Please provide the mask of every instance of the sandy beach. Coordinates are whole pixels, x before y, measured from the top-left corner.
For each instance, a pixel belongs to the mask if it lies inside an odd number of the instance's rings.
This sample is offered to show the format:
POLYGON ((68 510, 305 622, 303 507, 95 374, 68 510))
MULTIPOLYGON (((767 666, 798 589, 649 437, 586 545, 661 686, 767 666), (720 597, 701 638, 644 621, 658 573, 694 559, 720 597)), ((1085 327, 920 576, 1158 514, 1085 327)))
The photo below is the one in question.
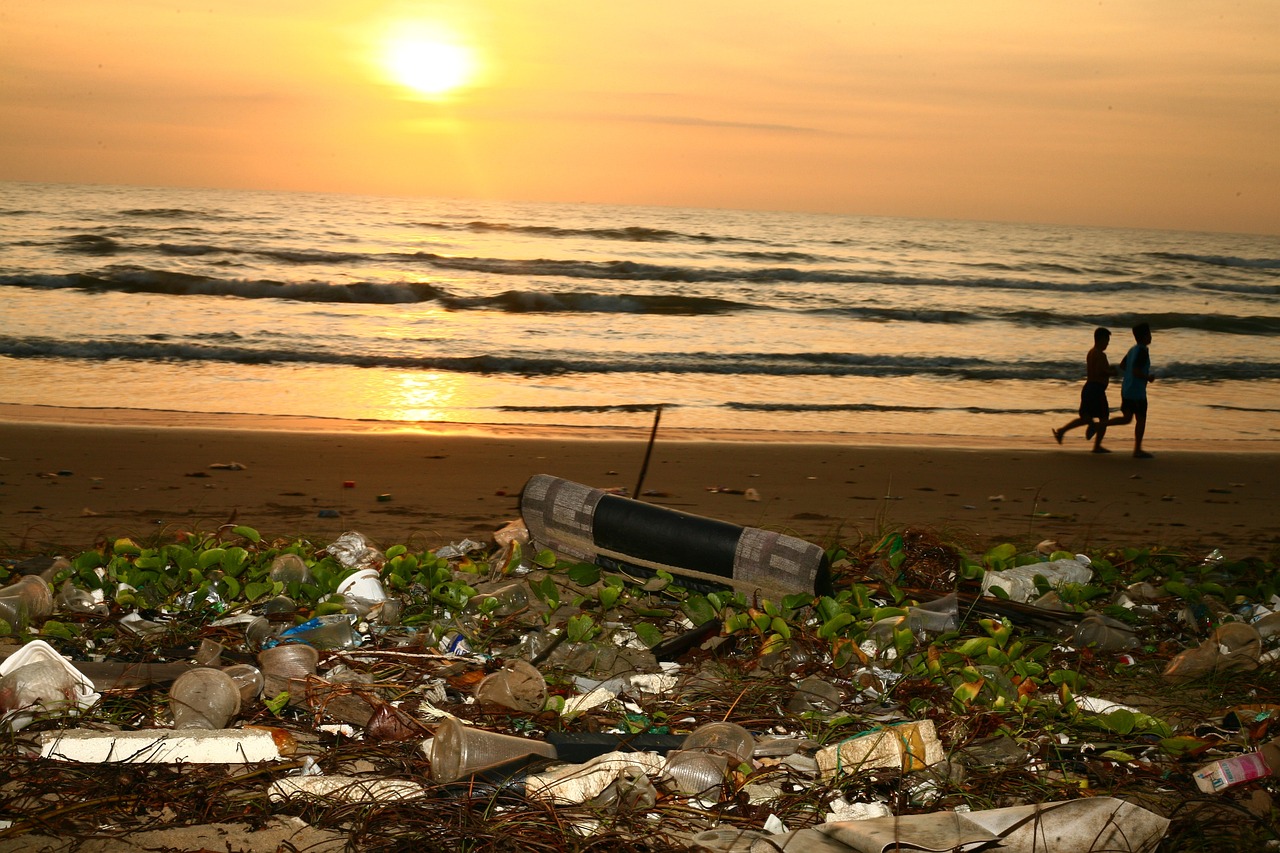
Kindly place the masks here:
MULTIPOLYGON (((481 540, 519 515, 519 491, 531 475, 542 473, 633 494, 644 462, 648 431, 550 433, 544 429, 390 430, 370 424, 162 413, 125 413, 10 406, 0 411, 0 545, 21 552, 75 552, 117 535, 146 539, 233 523, 251 525, 267 536, 325 541, 353 529, 382 544, 406 543, 430 549, 466 538, 481 540)), ((642 485, 644 501, 734 523, 781 530, 823 545, 875 536, 889 528, 922 527, 974 548, 1006 541, 1031 544, 1051 538, 1076 551, 1121 546, 1221 550, 1230 557, 1271 556, 1280 545, 1277 498, 1269 474, 1277 470, 1277 453, 1247 450, 1178 449, 1137 461, 1118 440, 1111 455, 1091 455, 1083 440, 1025 448, 862 445, 776 435, 686 438, 658 433, 642 485)))

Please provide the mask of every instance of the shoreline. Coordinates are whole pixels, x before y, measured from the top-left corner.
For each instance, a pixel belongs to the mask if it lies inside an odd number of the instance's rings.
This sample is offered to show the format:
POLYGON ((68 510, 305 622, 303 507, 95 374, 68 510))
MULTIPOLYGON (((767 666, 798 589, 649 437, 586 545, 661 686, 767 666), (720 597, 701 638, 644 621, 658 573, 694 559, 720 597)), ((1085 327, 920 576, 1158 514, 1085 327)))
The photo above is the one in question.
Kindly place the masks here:
MULTIPOLYGON (((147 541, 190 530, 210 532, 225 524, 248 524, 269 537, 326 542, 349 530, 359 531, 383 546, 399 543, 429 550, 464 539, 482 540, 519 515, 519 491, 533 474, 548 474, 593 486, 634 492, 644 460, 650 429, 596 429, 427 424, 410 429, 315 419, 0 405, 0 547, 16 552, 75 553, 120 535, 147 541)), ((890 529, 918 528, 978 551, 1004 541, 1030 546, 1049 538, 1074 551, 1127 547, 1160 547, 1271 559, 1280 551, 1280 500, 1269 477, 1280 462, 1276 449, 1166 448, 1152 441, 1155 460, 1134 460, 1119 439, 1108 456, 1091 455, 1082 437, 1058 447, 1047 430, 1043 445, 1031 447, 946 443, 943 436, 883 442, 864 436, 672 434, 660 429, 643 482, 644 501, 741 525, 780 530, 823 545, 873 540, 890 529)))
MULTIPOLYGON (((648 442, 653 424, 614 426, 549 425, 466 422, 357 420, 316 416, 192 412, 179 410, 64 406, 0 403, 0 423, 98 427, 141 427, 251 432, 498 437, 590 441, 611 440, 648 442)), ((948 434, 861 433, 673 427, 662 425, 657 435, 660 441, 691 442, 734 442, 756 444, 806 444, 835 446, 1017 450, 1031 451, 1055 448, 1049 424, 1041 436, 983 436, 948 434)), ((1175 452, 1280 455, 1280 440, 1238 439, 1222 441, 1150 438, 1147 444, 1175 452)), ((1121 432, 1113 443, 1115 452, 1121 456, 1131 432, 1121 432)), ((1076 430, 1070 438, 1082 438, 1083 430, 1076 430)))

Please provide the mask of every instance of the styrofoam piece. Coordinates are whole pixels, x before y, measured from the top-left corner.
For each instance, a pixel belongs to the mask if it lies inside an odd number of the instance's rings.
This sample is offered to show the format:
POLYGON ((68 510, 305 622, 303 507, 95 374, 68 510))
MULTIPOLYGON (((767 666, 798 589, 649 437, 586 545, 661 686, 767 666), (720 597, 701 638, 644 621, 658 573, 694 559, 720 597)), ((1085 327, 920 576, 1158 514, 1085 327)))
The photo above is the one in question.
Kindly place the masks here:
POLYGON ((58 732, 43 732, 41 757, 81 763, 149 763, 234 764, 281 760, 282 756, 271 732, 265 730, 245 729, 210 730, 188 729, 179 730, 165 729, 119 732, 74 729, 58 732))
POLYGON ((948 811, 828 823, 755 842, 749 847, 733 849, 761 853, 783 849, 790 851, 825 851, 958 850, 997 849, 1003 853, 1044 853, 1048 851, 1113 851, 1117 853, 1145 853, 1155 848, 1169 827, 1169 819, 1129 803, 1112 797, 1097 797, 963 813, 948 811))
POLYGON ((665 764, 665 758, 657 753, 645 752, 611 752, 595 757, 585 764, 567 765, 529 776, 525 779, 525 794, 531 798, 569 804, 578 804, 586 802, 599 794, 627 767, 636 767, 648 775, 658 775, 665 764))
POLYGON ((841 774, 851 774, 874 768, 893 768, 909 771, 936 764, 944 759, 945 755, 932 721, 927 720, 897 724, 863 733, 819 750, 816 757, 821 775, 825 780, 841 774))
POLYGON ((1103 714, 1118 710, 1124 710, 1135 714, 1140 713, 1139 709, 1104 699, 1080 695, 1073 697, 1076 704, 1080 710, 1092 713, 1103 714))
POLYGON ((586 693, 571 697, 566 701, 562 713, 563 717, 571 717, 586 711, 606 704, 616 699, 618 694, 602 686, 591 689, 586 693))
POLYGON ((290 777, 275 781, 267 789, 269 798, 273 803, 300 798, 322 799, 338 803, 353 804, 405 801, 425 797, 425 787, 419 783, 407 780, 375 779, 346 775, 315 775, 290 777))
MULTIPOLYGON (((92 681, 45 641, 37 639, 27 643, 19 650, 0 662, 0 679, 17 669, 32 663, 51 662, 65 670, 74 690, 74 695, 69 697, 78 710, 85 710, 97 703, 101 698, 92 681)), ((35 718, 35 713, 19 709, 4 718, 4 726, 15 732, 30 724, 35 718)))
POLYGON ((636 673, 629 676, 630 686, 636 691, 651 694, 666 694, 674 691, 678 683, 677 676, 665 673, 636 673))

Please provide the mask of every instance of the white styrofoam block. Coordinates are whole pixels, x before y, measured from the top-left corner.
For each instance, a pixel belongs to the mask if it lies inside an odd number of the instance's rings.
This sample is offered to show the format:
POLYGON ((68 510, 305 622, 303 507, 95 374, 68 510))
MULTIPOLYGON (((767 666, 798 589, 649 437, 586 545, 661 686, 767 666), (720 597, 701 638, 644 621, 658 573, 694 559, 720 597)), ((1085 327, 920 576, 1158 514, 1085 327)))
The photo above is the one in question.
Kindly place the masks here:
POLYGON ((366 803, 410 800, 425 796, 425 787, 419 783, 407 780, 385 779, 372 779, 346 775, 331 776, 320 775, 289 777, 275 781, 269 786, 268 795, 272 803, 298 798, 317 798, 342 803, 366 803))
POLYGON ((42 733, 42 757, 81 763, 185 763, 202 764, 219 763, 234 764, 281 760, 281 754, 270 731, 245 729, 204 730, 198 729, 159 729, 124 732, 116 732, 75 729, 42 733))

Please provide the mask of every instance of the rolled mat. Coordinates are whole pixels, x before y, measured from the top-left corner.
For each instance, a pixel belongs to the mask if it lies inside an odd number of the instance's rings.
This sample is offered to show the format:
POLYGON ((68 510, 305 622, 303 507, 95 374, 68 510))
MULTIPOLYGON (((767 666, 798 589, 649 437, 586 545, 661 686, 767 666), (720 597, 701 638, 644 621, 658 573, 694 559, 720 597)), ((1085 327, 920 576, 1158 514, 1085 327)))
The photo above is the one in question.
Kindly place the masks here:
POLYGON ((823 549, 815 544, 776 532, 734 524, 653 505, 541 473, 530 478, 522 491, 521 512, 533 542, 563 555, 624 572, 629 570, 646 577, 660 570, 722 588, 728 586, 791 593, 828 594, 831 590, 830 564, 823 549))

